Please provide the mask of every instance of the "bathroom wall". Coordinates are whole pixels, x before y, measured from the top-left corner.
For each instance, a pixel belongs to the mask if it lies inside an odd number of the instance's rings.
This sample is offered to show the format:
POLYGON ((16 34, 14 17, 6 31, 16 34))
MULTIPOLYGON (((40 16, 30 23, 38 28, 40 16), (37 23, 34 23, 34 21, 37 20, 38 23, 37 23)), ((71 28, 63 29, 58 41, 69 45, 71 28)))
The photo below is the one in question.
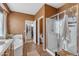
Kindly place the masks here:
POLYGON ((38 43, 38 21, 37 21, 39 17, 46 15, 45 14, 45 10, 44 12, 45 8, 45 6, 44 4, 36 14, 35 16, 36 24, 36 40, 38 43))
POLYGON ((7 23, 8 21, 7 25, 8 29, 8 33, 13 34, 25 33, 24 32, 25 24, 25 20, 29 20, 33 21, 34 20, 34 16, 32 15, 20 13, 16 12, 13 12, 8 15, 8 18, 7 23))
POLYGON ((46 18, 54 15, 57 13, 57 9, 53 7, 46 4, 45 5, 45 16, 46 18))

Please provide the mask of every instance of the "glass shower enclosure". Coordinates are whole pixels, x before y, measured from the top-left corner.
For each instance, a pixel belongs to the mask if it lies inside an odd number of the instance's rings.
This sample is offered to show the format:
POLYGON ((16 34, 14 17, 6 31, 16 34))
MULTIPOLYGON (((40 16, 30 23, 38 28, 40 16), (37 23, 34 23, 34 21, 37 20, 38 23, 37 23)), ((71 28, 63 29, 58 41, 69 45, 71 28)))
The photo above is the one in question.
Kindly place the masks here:
POLYGON ((75 55, 77 55, 77 21, 78 11, 78 7, 76 6, 74 6, 66 10, 55 15, 51 17, 46 19, 46 33, 47 37, 46 35, 47 39, 47 49, 51 51, 53 53, 54 53, 63 49, 75 55))

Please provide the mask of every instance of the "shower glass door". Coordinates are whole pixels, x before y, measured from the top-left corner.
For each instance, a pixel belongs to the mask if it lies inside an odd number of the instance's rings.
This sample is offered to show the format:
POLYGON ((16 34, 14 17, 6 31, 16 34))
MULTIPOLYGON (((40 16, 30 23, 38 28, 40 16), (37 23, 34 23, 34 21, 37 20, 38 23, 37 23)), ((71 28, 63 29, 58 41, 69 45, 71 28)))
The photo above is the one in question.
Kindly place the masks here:
POLYGON ((69 31, 68 34, 70 36, 66 36, 69 37, 69 40, 67 37, 67 42, 68 46, 67 50, 75 55, 77 55, 77 15, 78 17, 77 7, 75 6, 71 8, 66 11, 66 15, 68 16, 67 22, 68 20, 68 26, 67 30, 69 31))
POLYGON ((57 44, 58 40, 58 36, 59 30, 58 31, 59 27, 58 29, 59 25, 58 20, 56 15, 55 17, 49 18, 47 19, 46 23, 46 27, 47 39, 47 49, 51 51, 51 52, 55 52, 58 51, 58 42, 57 44))

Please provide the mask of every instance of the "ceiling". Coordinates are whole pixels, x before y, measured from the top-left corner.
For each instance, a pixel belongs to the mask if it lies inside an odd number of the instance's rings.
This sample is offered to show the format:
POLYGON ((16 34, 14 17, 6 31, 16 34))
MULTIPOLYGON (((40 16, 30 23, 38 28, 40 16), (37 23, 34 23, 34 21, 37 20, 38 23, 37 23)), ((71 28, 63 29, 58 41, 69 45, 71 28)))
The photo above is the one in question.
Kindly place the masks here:
MULTIPOLYGON (((7 4, 11 11, 14 11, 24 13, 35 15, 38 10, 45 4, 43 3, 7 3, 7 4)), ((64 3, 46 3, 49 5, 53 7, 58 8, 64 5, 64 3)))
POLYGON ((59 8, 61 7, 66 3, 46 3, 49 5, 55 8, 59 8))

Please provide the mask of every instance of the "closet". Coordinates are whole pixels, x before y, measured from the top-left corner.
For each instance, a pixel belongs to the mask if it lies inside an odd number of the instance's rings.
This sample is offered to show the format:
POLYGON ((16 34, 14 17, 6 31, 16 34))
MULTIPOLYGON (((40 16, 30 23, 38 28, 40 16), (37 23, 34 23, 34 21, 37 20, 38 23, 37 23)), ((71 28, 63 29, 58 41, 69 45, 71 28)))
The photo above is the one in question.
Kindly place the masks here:
POLYGON ((57 14, 46 19, 46 31, 47 45, 47 49, 53 53, 57 52, 61 50, 64 50, 69 52, 75 55, 78 55, 77 48, 77 27, 78 13, 78 5, 76 5, 66 10, 64 10, 64 11, 57 14))

